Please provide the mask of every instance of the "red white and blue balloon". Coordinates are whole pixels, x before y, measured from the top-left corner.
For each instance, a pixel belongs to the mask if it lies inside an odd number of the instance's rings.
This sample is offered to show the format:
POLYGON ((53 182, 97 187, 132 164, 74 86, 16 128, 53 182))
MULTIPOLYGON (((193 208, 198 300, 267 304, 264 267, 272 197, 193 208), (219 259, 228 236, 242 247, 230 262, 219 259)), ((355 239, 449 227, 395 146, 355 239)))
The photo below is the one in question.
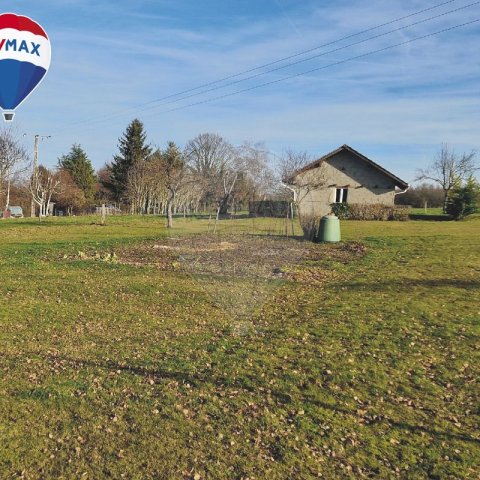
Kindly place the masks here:
POLYGON ((43 28, 38 23, 27 17, 10 13, 0 14, 0 106, 4 111, 4 121, 12 121, 15 109, 29 96, 42 80, 48 71, 51 60, 51 46, 48 36, 43 28))

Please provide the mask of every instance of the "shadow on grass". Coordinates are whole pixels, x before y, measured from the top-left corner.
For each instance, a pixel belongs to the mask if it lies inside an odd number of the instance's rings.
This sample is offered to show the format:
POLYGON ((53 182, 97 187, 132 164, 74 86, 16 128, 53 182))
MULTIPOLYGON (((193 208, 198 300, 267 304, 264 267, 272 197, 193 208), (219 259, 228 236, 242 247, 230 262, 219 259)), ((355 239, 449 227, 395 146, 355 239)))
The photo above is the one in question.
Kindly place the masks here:
MULTIPOLYGON (((197 373, 192 373, 159 369, 152 369, 141 366, 130 365, 113 361, 107 361, 89 360, 50 355, 40 355, 49 362, 59 362, 77 369, 87 367, 91 367, 114 372, 123 371, 151 380, 158 384, 163 380, 172 380, 193 385, 210 384, 216 387, 229 387, 242 388, 249 392, 258 394, 259 390, 255 385, 237 381, 233 383, 228 378, 197 373)), ((355 410, 349 409, 307 397, 301 397, 296 399, 314 405, 320 408, 328 410, 338 414, 352 416, 364 421, 364 426, 371 426, 382 423, 387 424, 391 427, 412 432, 422 432, 443 439, 449 439, 480 444, 480 439, 467 435, 443 431, 421 425, 414 425, 404 422, 399 422, 380 415, 374 415, 362 414, 355 410)), ((271 390, 270 394, 283 404, 291 404, 293 399, 291 395, 279 391, 271 390)), ((434 415, 435 411, 430 413, 434 415)))
POLYGON ((471 280, 452 278, 430 279, 407 279, 386 280, 382 280, 382 282, 369 283, 355 282, 349 282, 343 283, 339 286, 349 289, 369 290, 374 291, 380 291, 384 290, 389 291, 395 288, 406 288, 423 287, 427 288, 438 287, 451 287, 463 289, 476 289, 480 287, 480 279, 471 280))
POLYGON ((442 431, 432 428, 426 427, 422 425, 412 425, 405 422, 401 422, 395 421, 386 417, 380 416, 369 417, 368 415, 361 415, 354 411, 316 400, 310 399, 304 399, 307 401, 321 408, 345 415, 354 416, 367 422, 364 424, 372 426, 381 423, 386 423, 392 427, 413 432, 421 432, 440 438, 445 438, 453 440, 457 440, 474 443, 480 443, 480 439, 468 435, 442 431))
POLYGON ((418 221, 451 221, 452 217, 448 215, 444 214, 410 214, 409 217, 411 220, 418 221))

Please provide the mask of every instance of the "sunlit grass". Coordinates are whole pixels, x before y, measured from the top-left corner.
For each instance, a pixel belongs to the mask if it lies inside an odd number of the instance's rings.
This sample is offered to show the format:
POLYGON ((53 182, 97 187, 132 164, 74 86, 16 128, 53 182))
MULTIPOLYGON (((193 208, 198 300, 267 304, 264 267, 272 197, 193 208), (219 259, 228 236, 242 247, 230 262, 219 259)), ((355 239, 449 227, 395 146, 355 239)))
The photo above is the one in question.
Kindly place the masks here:
MULTIPOLYGON (((162 217, 124 217, 109 217, 106 226, 100 226, 98 217, 0 221, 0 478, 220 478, 346 478, 478 478, 480 465, 479 407, 480 271, 480 221, 341 222, 344 241, 362 242, 367 249, 366 255, 347 261, 330 258, 328 252, 303 266, 333 273, 322 282, 278 280, 265 280, 158 269, 151 265, 129 265, 80 257, 77 252, 113 252, 170 238, 213 231, 213 221, 176 218, 174 231, 167 232, 162 217)), ((218 222, 219 242, 234 234, 280 235, 286 231, 284 219, 239 219, 218 222)))

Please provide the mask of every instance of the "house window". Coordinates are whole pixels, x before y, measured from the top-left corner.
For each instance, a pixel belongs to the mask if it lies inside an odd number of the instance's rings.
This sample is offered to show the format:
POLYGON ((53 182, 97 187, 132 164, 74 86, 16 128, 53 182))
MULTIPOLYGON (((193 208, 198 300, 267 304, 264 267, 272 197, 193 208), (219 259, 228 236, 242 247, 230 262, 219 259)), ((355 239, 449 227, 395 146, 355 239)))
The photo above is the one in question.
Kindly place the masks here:
POLYGON ((336 203, 347 203, 348 191, 348 189, 346 188, 337 188, 336 191, 336 203))

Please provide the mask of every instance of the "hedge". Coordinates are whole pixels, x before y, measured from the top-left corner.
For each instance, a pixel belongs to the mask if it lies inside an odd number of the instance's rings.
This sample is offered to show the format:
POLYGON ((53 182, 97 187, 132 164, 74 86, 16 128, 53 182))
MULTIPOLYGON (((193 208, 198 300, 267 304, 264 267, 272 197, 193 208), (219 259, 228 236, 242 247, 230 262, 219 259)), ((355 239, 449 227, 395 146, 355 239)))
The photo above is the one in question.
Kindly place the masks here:
POLYGON ((410 209, 408 207, 400 206, 391 206, 380 204, 359 204, 333 203, 331 207, 334 214, 341 219, 356 220, 371 220, 386 221, 390 220, 407 221, 409 218, 410 209))

